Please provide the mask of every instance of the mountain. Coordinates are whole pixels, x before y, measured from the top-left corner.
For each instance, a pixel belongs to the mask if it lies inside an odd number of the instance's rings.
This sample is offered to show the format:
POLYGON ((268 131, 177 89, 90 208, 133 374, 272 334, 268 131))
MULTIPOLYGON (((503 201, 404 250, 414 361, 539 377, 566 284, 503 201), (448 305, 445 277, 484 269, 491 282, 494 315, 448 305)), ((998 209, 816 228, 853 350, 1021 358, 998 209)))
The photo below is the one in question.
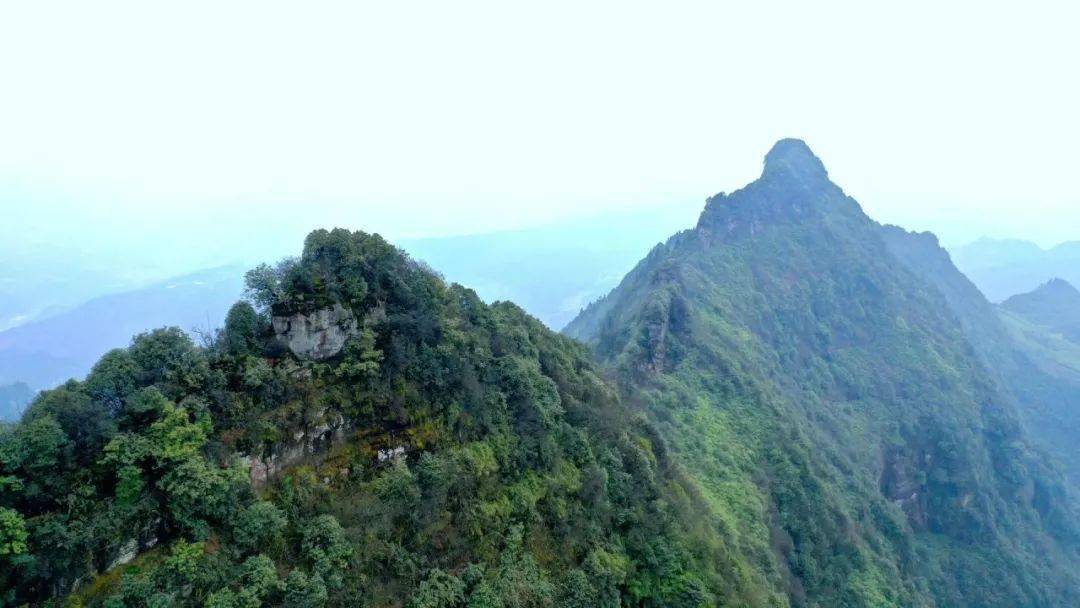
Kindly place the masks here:
POLYGON ((189 330, 200 328, 204 330, 220 326, 227 309, 239 296, 242 290, 241 268, 227 266, 184 275, 140 289, 98 297, 64 312, 0 332, 0 382, 23 382, 36 389, 52 386, 67 379, 83 377, 98 358, 108 350, 126 345, 135 334, 159 327, 174 325, 189 330))
POLYGON ((1074 484, 1080 483, 1080 454, 1073 448, 1080 432, 1080 348, 1045 328, 989 302, 974 284, 953 265, 949 253, 940 247, 936 237, 929 233, 911 233, 894 226, 884 226, 882 235, 891 251, 902 264, 941 292, 978 358, 1003 393, 1015 404, 1019 418, 1028 431, 1028 438, 1061 465, 1074 484))
POLYGON ((0 596, 3 605, 160 606, 364 606, 410 608, 807 606, 1066 606, 1080 603, 1080 530, 1073 496, 1029 424, 1045 393, 1017 378, 1053 378, 1016 343, 1004 316, 955 267, 934 236, 878 225, 830 179, 824 165, 801 140, 782 140, 767 154, 761 178, 735 192, 710 198, 696 225, 654 248, 613 289, 569 324, 560 336, 511 302, 487 303, 375 235, 338 229, 310 233, 299 256, 245 274, 249 300, 230 306, 222 330, 204 334, 198 344, 176 326, 145 332, 101 357, 86 376, 40 393, 17 424, 0 428, 0 596))
POLYGON ((1024 373, 1017 383, 1035 387, 1028 393, 1039 392, 1039 398, 1030 400, 1034 428, 1043 430, 1050 449, 1066 466, 1073 478, 1080 482, 1080 455, 1075 448, 1076 437, 1080 434, 1080 295, 1069 283, 1056 278, 1030 293, 1013 296, 999 306, 999 315, 1010 335, 1033 365, 1038 368, 1038 373, 1024 373))
POLYGON ((1031 322, 1060 333, 1068 339, 1080 344, 1080 291, 1063 279, 1053 279, 1031 292, 1014 296, 1002 303, 1002 308, 1031 322))
POLYGON ((956 264, 960 268, 976 270, 998 268, 1020 263, 1028 263, 1037 262, 1045 255, 1045 251, 1035 243, 1019 239, 996 239, 984 237, 966 245, 953 249, 950 253, 956 264))
MULTIPOLYGON (((184 251, 175 243, 143 242, 126 247, 98 232, 82 233, 79 239, 63 240, 46 236, 47 230, 28 229, 10 218, 6 225, 0 228, 0 259, 4 262, 0 269, 0 331, 59 314, 95 298, 147 288, 175 277, 213 266, 225 265, 220 262, 206 263, 207 256, 204 250, 192 247, 189 239, 184 251)), ((19 202, 4 200, 2 205, 18 206, 19 202)))
POLYGON ((588 303, 609 292, 645 253, 672 232, 692 224, 696 210, 680 204, 645 209, 606 213, 598 216, 576 219, 543 227, 476 235, 402 240, 398 244, 414 258, 425 261, 450 280, 471 286, 486 302, 512 300, 553 329, 561 329, 588 303))
POLYGON ((1045 250, 1033 243, 1015 240, 983 239, 950 251, 958 268, 973 281, 992 302, 1001 302, 1011 296, 1031 291, 1047 281, 1059 277, 1074 284, 1080 284, 1080 242, 1074 241, 1063 243, 1045 250))
POLYGON ((24 244, 20 247, 8 240, 0 243, 0 258, 5 262, 0 271, 0 331, 66 310, 88 299, 107 293, 132 289, 141 277, 128 277, 116 272, 110 272, 98 265, 82 263, 81 251, 73 251, 60 247, 24 244))
POLYGON ((34 393, 25 383, 15 383, 0 386, 0 424, 7 422, 15 422, 20 416, 33 397, 34 393))
MULTIPOLYGON (((977 318, 960 319, 949 299, 975 304, 977 312, 996 322, 995 311, 968 282, 941 281, 961 288, 949 293, 914 269, 920 267, 962 278, 932 237, 894 239, 828 178, 826 168, 802 141, 782 140, 767 154, 761 178, 740 190, 710 198, 695 228, 676 234, 642 260, 611 293, 591 305, 564 330, 587 343, 619 382, 620 391, 652 421, 703 491, 712 512, 726 522, 737 559, 761 590, 795 606, 1028 606, 1075 605, 1080 599, 1075 508, 1066 485, 1025 436, 1017 403, 972 343, 977 318), (924 257, 904 262, 903 247, 924 257)), ((987 341, 1009 339, 991 328, 987 341)))
POLYGON ((736 558, 725 521, 708 511, 700 491, 651 424, 628 408, 580 344, 553 332, 511 303, 484 304, 473 291, 445 281, 376 235, 338 230, 312 232, 300 257, 247 273, 252 301, 234 304, 221 331, 199 346, 177 328, 156 329, 101 357, 87 377, 43 392, 15 426, 0 432, 0 598, 5 605, 162 606, 594 607, 614 606, 686 607, 783 603, 762 592, 736 558))

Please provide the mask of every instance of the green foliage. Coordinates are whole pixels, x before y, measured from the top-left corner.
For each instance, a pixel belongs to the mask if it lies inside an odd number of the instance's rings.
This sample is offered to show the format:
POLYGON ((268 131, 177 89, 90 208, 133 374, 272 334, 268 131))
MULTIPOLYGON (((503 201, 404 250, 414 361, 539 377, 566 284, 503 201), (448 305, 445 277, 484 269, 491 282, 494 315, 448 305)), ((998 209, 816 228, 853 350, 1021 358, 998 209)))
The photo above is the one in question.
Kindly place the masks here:
POLYGON ((437 568, 430 571, 408 604, 408 608, 457 608, 464 605, 466 585, 458 578, 437 568))
POLYGON ((0 507, 0 559, 11 556, 17 556, 26 552, 28 535, 26 529, 25 521, 21 514, 10 508, 0 507))
POLYGON ((84 384, 86 393, 97 402, 103 404, 113 413, 119 411, 124 401, 140 384, 141 369, 127 349, 115 349, 106 353, 93 367, 84 384))
POLYGON ((182 584, 188 583, 194 579, 198 570, 199 562, 205 552, 205 546, 203 542, 189 543, 181 539, 172 547, 170 555, 164 561, 162 567, 163 575, 182 584))
POLYGON ((263 320, 249 302, 241 301, 233 305, 226 315, 225 324, 221 337, 222 347, 229 353, 236 356, 246 356, 257 351, 259 342, 265 331, 263 320))
POLYGON ((1070 581, 1056 570, 1026 568, 1036 518, 1011 506, 1025 486, 1064 518, 1052 486, 1029 484, 1029 456, 1005 415, 992 410, 993 388, 969 360, 949 320, 930 311, 931 293, 885 261, 867 263, 873 240, 835 243, 838 222, 861 226, 862 219, 824 219, 821 231, 787 230, 712 249, 704 235, 655 253, 603 307, 605 319, 584 319, 608 368, 597 368, 585 346, 549 331, 511 303, 483 304, 472 291, 446 283, 375 235, 337 230, 311 233, 300 257, 248 273, 250 305, 237 304, 214 344, 201 349, 175 328, 152 331, 104 357, 88 378, 48 392, 22 422, 0 436, 0 515, 25 531, 25 548, 0 575, 6 602, 100 606, 339 606, 550 607, 865 606, 1053 603, 1070 581), (318 361, 298 359, 276 344, 266 315, 307 313, 338 304, 351 311, 359 328, 339 355, 318 361), (1023 558, 1000 557, 986 536, 1016 543, 1023 558), (988 574, 1004 584, 998 598, 972 591, 988 574), (773 266, 777 259, 799 260, 791 271, 773 266))
POLYGON ((300 608, 320 608, 327 605, 329 595, 326 587, 319 575, 308 576, 299 570, 293 570, 286 579, 285 584, 284 606, 300 608))
MULTIPOLYGON (((377 237, 337 231, 312 234, 300 259, 248 275, 253 302, 279 315, 339 304, 350 308, 362 326, 340 355, 323 362, 299 361, 270 347, 270 336, 243 330, 254 317, 245 309, 211 349, 200 350, 168 330, 140 336, 126 352, 136 371, 137 384, 89 398, 97 403, 121 394, 119 406, 110 408, 121 429, 102 448, 79 523, 101 521, 100 535, 110 540, 66 553, 70 572, 87 572, 86 556, 100 572, 133 540, 142 549, 155 539, 192 558, 182 577, 173 566, 147 564, 111 583, 107 573, 90 602, 109 597, 128 603, 161 596, 180 604, 239 605, 374 605, 547 606, 560 599, 662 605, 683 580, 698 581, 703 604, 739 591, 718 550, 717 521, 701 517, 688 481, 666 459, 663 446, 641 419, 630 414, 588 361, 584 348, 547 330, 511 304, 485 306, 470 290, 448 285, 377 237), (239 476, 235 451, 273 458, 291 468, 271 479, 259 501, 239 476), (244 576, 245 560, 270 558, 285 580, 255 586, 244 576), (181 541, 202 541, 202 554, 186 549, 181 541), (248 348, 230 347, 232 335, 248 348)), ((27 597, 47 597, 55 574, 34 573, 27 597)))
POLYGON ((704 605, 738 587, 718 554, 717 521, 701 517, 689 481, 667 461, 662 443, 641 419, 631 415, 589 362, 583 347, 554 334, 509 303, 487 307, 472 292, 444 282, 376 236, 337 230, 312 233, 300 258, 248 273, 249 295, 258 309, 287 315, 341 303, 360 321, 360 329, 336 358, 320 362, 297 360, 273 345, 270 325, 251 305, 235 305, 215 343, 203 350, 174 328, 138 335, 129 348, 109 352, 86 379, 46 392, 21 424, 0 434, 1 505, 25 521, 25 564, 0 578, 13 601, 43 602, 75 586, 85 606, 339 606, 348 605, 493 606, 665 604, 684 580, 696 581, 704 605), (249 454, 253 471, 267 458, 286 468, 254 492, 239 454, 249 454))
POLYGON ((334 588, 341 586, 343 573, 354 550, 347 541, 341 525, 332 515, 325 514, 314 517, 303 526, 301 534, 301 549, 303 557, 311 566, 313 571, 319 575, 327 584, 334 588))
POLYGON ((120 424, 127 428, 136 428, 150 424, 161 416, 169 402, 157 387, 150 386, 133 392, 125 401, 118 417, 120 424))
MULTIPOLYGON (((653 250, 608 297, 590 306, 566 331, 589 342, 695 478, 712 514, 724 522, 724 546, 749 580, 744 602, 826 606, 1041 606, 1073 603, 1077 587, 1075 526, 1064 513, 1075 512, 1053 475, 1026 444, 1012 401, 986 366, 999 361, 980 356, 989 320, 953 313, 966 294, 947 285, 955 272, 947 258, 902 262, 924 250, 876 225, 832 182, 805 146, 782 141, 783 163, 768 162, 763 178, 736 192, 711 199, 697 226, 653 250), (1026 489, 1045 487, 1049 510, 1026 489), (909 266, 931 266, 925 273, 911 273, 909 266)), ((657 579, 631 574, 630 589, 648 589, 666 605, 695 604, 699 582, 672 572, 657 579)))
POLYGON ((284 546, 284 535, 288 522, 284 513, 273 503, 265 501, 257 501, 240 511, 237 516, 233 528, 233 541, 237 549, 243 553, 266 553, 272 555, 280 554, 284 546))

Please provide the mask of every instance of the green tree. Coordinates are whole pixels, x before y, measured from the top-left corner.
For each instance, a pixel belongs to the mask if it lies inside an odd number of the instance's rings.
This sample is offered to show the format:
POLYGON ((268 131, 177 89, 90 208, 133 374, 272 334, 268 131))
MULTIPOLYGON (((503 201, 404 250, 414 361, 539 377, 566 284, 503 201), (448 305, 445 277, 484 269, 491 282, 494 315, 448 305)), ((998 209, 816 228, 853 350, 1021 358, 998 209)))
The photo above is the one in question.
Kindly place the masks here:
POLYGON ((13 432, 0 434, 0 478, 8 489, 0 497, 0 502, 20 503, 27 507, 26 513, 45 506, 64 495, 65 471, 69 465, 68 458, 70 442, 60 425, 51 415, 45 414, 28 422, 19 424, 13 432))
POLYGON ((221 336, 222 345, 227 352, 235 356, 244 356, 257 353, 259 340, 263 332, 263 320, 251 304, 245 301, 240 301, 233 305, 228 312, 225 321, 225 326, 221 336))
POLYGON ((279 554, 283 546, 284 540, 283 534, 288 523, 284 513, 272 503, 265 501, 257 501, 245 508, 237 515, 233 528, 233 540, 240 551, 246 553, 268 553, 274 555, 279 554))
POLYGON ((27 544, 28 535, 24 518, 18 511, 4 507, 0 507, 0 558, 4 557, 21 555, 27 551, 27 544))
POLYGON ((94 366, 83 384, 85 390, 90 397, 102 404, 115 416, 120 410, 125 398, 138 388, 142 370, 127 349, 115 349, 105 353, 102 357, 94 366))
POLYGON ((240 469, 232 468, 223 469, 209 464, 204 458, 190 458, 170 467, 156 486, 165 494, 169 517, 179 528, 203 539, 209 534, 209 523, 226 521, 238 502, 238 498, 246 489, 247 478, 240 469))
POLYGON ((275 265, 261 264, 245 274, 245 294, 255 305, 259 310, 268 311, 275 305, 290 300, 291 296, 286 288, 290 285, 290 278, 295 274, 298 261, 292 258, 287 258, 275 265))
POLYGON ((162 391, 171 398, 177 399, 186 392, 198 390, 207 379, 208 371, 205 357, 183 331, 175 327, 167 327, 140 334, 134 339, 129 351, 132 358, 142 371, 143 376, 141 380, 143 384, 158 384, 162 391))
POLYGON ((205 552, 205 544, 201 542, 190 543, 181 538, 171 548, 169 556, 163 561, 162 570, 172 583, 178 586, 186 585, 194 579, 198 571, 199 564, 205 552))
POLYGON ((310 519, 303 527, 301 544, 304 558, 311 563, 314 571, 331 587, 337 588, 341 585, 343 573, 353 552, 353 548, 347 541, 344 531, 336 518, 328 514, 323 514, 310 519))
POLYGON ((574 569, 567 573, 560 582, 558 586, 558 605, 563 608, 594 608, 602 605, 599 599, 599 594, 586 573, 580 569, 574 569))
POLYGON ((408 603, 408 608, 456 608, 463 605, 465 600, 465 584, 457 577, 436 568, 430 571, 408 603))
POLYGON ((138 429, 151 424, 159 418, 170 403, 158 388, 151 386, 135 391, 126 398, 118 417, 123 429, 138 429))
POLYGON ((298 569, 294 569, 287 577, 285 583, 284 605, 293 608, 321 608, 326 605, 328 598, 327 588, 322 579, 318 574, 310 576, 298 569))
POLYGON ((103 446, 115 433, 116 428, 108 410, 99 402, 90 399, 75 382, 70 382, 62 387, 41 393, 24 415, 29 421, 47 415, 57 421, 70 441, 74 456, 79 466, 85 466, 95 459, 103 446))

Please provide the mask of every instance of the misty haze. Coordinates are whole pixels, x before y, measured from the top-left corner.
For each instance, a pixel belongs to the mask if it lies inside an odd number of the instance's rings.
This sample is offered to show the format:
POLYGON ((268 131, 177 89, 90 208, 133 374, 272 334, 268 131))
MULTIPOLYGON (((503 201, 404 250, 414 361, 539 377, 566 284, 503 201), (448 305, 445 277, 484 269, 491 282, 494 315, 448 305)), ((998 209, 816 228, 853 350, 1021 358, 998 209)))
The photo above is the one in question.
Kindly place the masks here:
POLYGON ((1078 8, 1065 2, 876 5, 832 0, 800 3, 451 3, 31 3, 0 10, 0 606, 134 608, 369 608, 1080 607, 1080 153, 1078 8))

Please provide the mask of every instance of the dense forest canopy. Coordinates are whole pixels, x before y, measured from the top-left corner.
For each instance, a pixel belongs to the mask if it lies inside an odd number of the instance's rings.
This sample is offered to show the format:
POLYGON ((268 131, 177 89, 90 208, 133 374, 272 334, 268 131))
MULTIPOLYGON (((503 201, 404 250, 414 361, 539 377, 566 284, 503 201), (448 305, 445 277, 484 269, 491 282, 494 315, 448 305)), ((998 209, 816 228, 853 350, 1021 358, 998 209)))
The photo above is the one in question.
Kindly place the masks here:
POLYGON ((336 230, 311 233, 299 258, 253 270, 247 277, 252 303, 235 304, 222 330, 201 346, 173 327, 138 335, 129 347, 105 354, 87 377, 42 393, 17 425, 0 433, 0 586, 3 605, 170 606, 619 606, 695 606, 746 601, 751 590, 717 532, 723 522, 704 516, 696 488, 671 459, 656 430, 626 409, 579 344, 553 333, 510 303, 485 305, 468 289, 448 284, 375 235, 336 230), (336 356, 316 361, 295 356, 273 333, 271 317, 315 312, 339 304, 357 320, 347 345, 336 356))

